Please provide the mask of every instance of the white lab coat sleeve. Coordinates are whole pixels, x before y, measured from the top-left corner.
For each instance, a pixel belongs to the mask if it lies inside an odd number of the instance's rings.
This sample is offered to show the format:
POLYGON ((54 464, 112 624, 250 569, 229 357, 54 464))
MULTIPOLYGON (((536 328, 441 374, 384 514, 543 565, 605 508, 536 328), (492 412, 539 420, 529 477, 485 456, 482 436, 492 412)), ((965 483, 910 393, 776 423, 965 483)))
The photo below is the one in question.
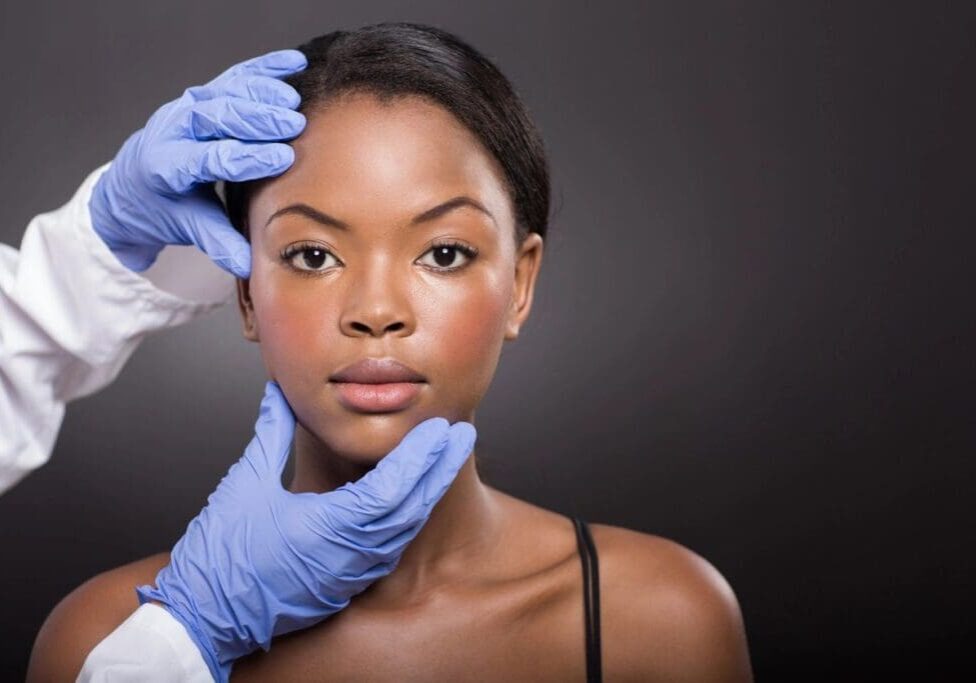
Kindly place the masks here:
POLYGON ((143 338, 153 331, 180 325, 227 302, 233 296, 235 278, 212 263, 203 253, 192 247, 166 247, 154 265, 143 273, 135 273, 120 263, 92 228, 88 203, 96 180, 109 166, 110 162, 91 172, 68 202, 56 210, 35 216, 28 225, 19 250, 0 243, 0 494, 50 458, 68 401, 96 392, 114 379, 143 338))
POLYGON ((144 603, 90 652, 75 683, 213 683, 213 678, 199 650, 182 625, 163 608, 151 603, 144 603))

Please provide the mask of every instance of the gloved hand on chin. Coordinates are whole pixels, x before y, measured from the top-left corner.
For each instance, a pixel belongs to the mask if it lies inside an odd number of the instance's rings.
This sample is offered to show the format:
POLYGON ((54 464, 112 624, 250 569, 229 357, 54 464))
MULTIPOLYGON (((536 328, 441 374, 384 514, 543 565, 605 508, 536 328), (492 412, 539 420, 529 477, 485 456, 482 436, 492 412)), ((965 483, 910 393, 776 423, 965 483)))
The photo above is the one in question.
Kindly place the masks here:
POLYGON ((394 570, 403 552, 420 530, 474 448, 476 428, 465 421, 452 425, 444 418, 435 416, 415 426, 389 454, 361 479, 325 493, 292 493, 282 488, 281 475, 289 455, 295 426, 294 416, 277 384, 269 381, 261 406, 254 437, 172 550, 169 564, 158 573, 155 586, 137 587, 140 604, 156 600, 187 628, 217 682, 228 680, 233 661, 259 648, 268 650, 272 637, 311 626, 346 607, 352 597, 394 570))

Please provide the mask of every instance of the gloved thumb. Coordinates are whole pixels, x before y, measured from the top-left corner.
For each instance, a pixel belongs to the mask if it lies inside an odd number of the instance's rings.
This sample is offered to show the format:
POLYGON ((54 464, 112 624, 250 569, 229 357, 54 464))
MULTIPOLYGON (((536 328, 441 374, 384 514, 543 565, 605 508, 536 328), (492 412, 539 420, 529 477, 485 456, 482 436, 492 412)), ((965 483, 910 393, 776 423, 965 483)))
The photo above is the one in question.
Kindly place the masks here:
POLYGON ((268 380, 255 425, 255 436, 245 449, 244 458, 261 478, 272 477, 280 486, 280 479, 290 453, 295 429, 295 417, 278 384, 268 380))
POLYGON ((234 228, 219 202, 216 194, 212 188, 199 188, 200 193, 213 194, 213 200, 195 204, 190 215, 186 216, 186 224, 189 240, 208 255, 215 264, 239 278, 249 278, 251 268, 251 249, 246 239, 234 228))

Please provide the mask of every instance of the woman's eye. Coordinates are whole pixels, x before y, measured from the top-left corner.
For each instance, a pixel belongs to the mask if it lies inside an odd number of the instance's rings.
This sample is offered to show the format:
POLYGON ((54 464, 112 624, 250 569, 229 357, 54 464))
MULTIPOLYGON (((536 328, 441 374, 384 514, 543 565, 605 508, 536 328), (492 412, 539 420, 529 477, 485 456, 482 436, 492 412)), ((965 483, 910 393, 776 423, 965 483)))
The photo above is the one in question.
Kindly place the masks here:
POLYGON ((318 272, 324 270, 323 265, 327 265, 327 259, 332 258, 334 261, 335 257, 327 250, 318 246, 297 246, 286 251, 283 255, 284 260, 298 270, 305 271, 318 272))
POLYGON ((433 254, 432 263, 429 260, 426 264, 436 270, 449 271, 458 270, 466 265, 477 255, 477 250, 460 243, 447 243, 435 245, 424 255, 433 254), (467 260, 458 265, 457 262, 459 253, 467 260))
MULTIPOLYGON (((422 258, 423 264, 435 271, 450 272, 459 270, 467 265, 476 257, 478 251, 474 248, 461 243, 452 243, 435 244, 422 258)), ((339 262, 332 253, 323 247, 316 245, 295 245, 285 250, 281 256, 283 261, 296 270, 309 274, 323 272, 332 266, 331 259, 338 265, 339 262)))

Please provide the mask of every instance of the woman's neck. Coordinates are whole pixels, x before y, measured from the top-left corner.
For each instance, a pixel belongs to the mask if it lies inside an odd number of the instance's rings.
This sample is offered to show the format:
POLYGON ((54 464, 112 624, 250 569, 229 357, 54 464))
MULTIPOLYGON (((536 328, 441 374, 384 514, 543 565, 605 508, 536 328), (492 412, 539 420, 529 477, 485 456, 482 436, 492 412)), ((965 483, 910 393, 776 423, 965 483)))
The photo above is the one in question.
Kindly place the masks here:
MULTIPOLYGON (((396 568, 391 574, 376 582, 371 590, 372 598, 383 601, 386 597, 399 604, 422 601, 426 595, 440 587, 469 577, 472 571, 497 548, 501 533, 501 511, 489 488, 479 479, 473 450, 448 489, 434 507, 423 526, 404 551, 396 568)), ((345 459, 325 447, 322 442, 299 424, 296 428, 295 447, 295 474, 289 487, 292 492, 327 492, 359 479, 371 469, 345 459)))

